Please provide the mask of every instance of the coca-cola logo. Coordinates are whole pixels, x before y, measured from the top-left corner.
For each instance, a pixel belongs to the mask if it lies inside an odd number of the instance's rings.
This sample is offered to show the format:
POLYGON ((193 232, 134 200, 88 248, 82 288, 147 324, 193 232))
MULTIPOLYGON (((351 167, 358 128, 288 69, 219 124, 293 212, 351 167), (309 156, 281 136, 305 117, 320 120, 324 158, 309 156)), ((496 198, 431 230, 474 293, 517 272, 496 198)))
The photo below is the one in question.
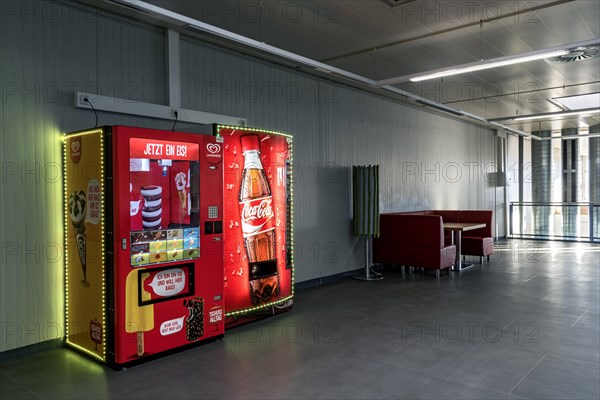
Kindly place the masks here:
POLYGON ((245 201, 240 203, 241 209, 241 215, 242 231, 244 235, 252 235, 260 232, 263 227, 269 228, 265 226, 273 216, 272 203, 272 197, 266 197, 245 201))

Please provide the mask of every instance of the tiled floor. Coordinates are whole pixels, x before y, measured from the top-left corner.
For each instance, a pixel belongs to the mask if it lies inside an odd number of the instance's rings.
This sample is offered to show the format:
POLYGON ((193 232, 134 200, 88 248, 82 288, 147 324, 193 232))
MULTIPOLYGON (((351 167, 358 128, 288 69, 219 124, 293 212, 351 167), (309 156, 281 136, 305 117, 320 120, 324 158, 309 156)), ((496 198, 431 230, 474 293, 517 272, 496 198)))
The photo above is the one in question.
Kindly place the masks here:
POLYGON ((200 398, 223 399, 343 399, 366 398, 399 399, 598 399, 600 395, 600 351, 599 296, 600 245, 541 242, 508 241, 500 243, 490 262, 440 279, 420 274, 402 275, 399 269, 387 268, 382 281, 366 282, 345 279, 333 284, 299 291, 292 312, 227 331, 225 339, 122 371, 113 371, 67 349, 53 350, 0 366, 0 393, 2 399, 131 399, 200 398))

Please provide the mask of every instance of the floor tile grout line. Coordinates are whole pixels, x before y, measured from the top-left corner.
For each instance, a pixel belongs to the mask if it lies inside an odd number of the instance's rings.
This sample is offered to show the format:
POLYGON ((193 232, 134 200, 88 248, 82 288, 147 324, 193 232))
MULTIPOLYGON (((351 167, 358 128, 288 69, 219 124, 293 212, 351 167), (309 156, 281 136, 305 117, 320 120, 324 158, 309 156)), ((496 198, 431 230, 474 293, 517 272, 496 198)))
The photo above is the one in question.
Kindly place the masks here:
POLYGON ((515 396, 521 398, 520 396, 513 395, 509 393, 490 388, 480 385, 476 385, 457 380, 447 377, 443 377, 434 373, 422 371, 417 369, 410 369, 413 371, 427 374, 432 376, 427 382, 425 382, 402 398, 405 399, 413 393, 422 386, 426 384, 433 379, 438 379, 443 381, 457 384, 466 386, 470 388, 483 390, 500 394, 507 395, 515 396))
POLYGON ((523 377, 512 389, 508 394, 512 395, 512 394, 518 387, 530 374, 546 357, 549 354, 544 354, 536 363, 523 377))
POLYGON ((43 400, 41 399, 44 399, 28 387, 22 384, 9 375, 3 372, 2 375, 6 376, 9 379, 16 384, 21 388, 23 388, 28 392, 32 394, 37 399, 43 400))
POLYGON ((589 310, 589 307, 588 307, 571 326, 571 328, 575 327, 575 326, 583 317, 589 310))
POLYGON ((410 398, 411 394, 430 382, 433 378, 434 377, 430 377, 424 382, 423 382, 416 387, 411 391, 409 393, 402 397, 402 399, 406 399, 410 398))
POLYGON ((505 330, 507 327, 516 322, 518 321, 515 319, 511 321, 508 324, 501 328, 501 330, 505 330))
POLYGON ((595 366, 599 366, 600 368, 600 364, 589 361, 582 360, 570 357, 567 357, 559 355, 548 353, 544 354, 551 357, 552 357, 564 359, 569 360, 576 362, 588 364, 595 366))
POLYGON ((575 280, 587 270, 583 269, 582 268, 581 272, 580 272, 572 277, 571 280, 575 280))
POLYGON ((522 285, 534 279, 539 275, 535 274, 534 275, 524 281, 519 284, 522 285))
POLYGON ((394 350, 389 354, 392 354, 396 353, 399 351, 404 349, 404 347, 413 343, 420 339, 423 336, 421 335, 415 335, 417 336, 413 339, 409 341, 402 344, 403 345, 394 350))
POLYGON ((550 294, 547 295, 547 296, 540 300, 540 302, 545 302, 548 298, 552 296, 553 292, 552 290, 550 293, 550 294))

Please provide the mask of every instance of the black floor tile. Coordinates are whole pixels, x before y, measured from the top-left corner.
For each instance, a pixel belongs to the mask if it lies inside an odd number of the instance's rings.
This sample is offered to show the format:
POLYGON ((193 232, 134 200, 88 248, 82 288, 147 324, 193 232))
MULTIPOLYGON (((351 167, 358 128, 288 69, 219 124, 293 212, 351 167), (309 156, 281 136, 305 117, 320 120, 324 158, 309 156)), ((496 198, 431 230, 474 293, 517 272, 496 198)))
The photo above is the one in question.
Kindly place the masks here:
POLYGON ((403 398, 406 399, 447 399, 451 400, 458 399, 471 399, 475 400, 496 399, 516 399, 516 397, 503 393, 496 392, 491 390, 470 386, 464 383, 456 382, 438 378, 434 378, 429 381, 403 398))
POLYGON ((543 399, 596 399, 600 398, 600 366, 597 364, 586 363, 567 358, 551 356, 546 356, 523 380, 511 393, 522 398, 543 399))
POLYGON ((40 397, 35 394, 28 388, 17 382, 11 378, 0 372, 0 399, 7 399, 21 400, 40 399, 40 397))
POLYGON ((209 399, 353 399, 358 398, 407 399, 532 399, 563 398, 594 399, 599 397, 600 372, 599 245, 541 242, 507 241, 498 244, 498 249, 489 262, 436 279, 428 273, 402 273, 400 268, 383 268, 383 281, 363 282, 348 278, 334 283, 297 292, 293 311, 228 330, 225 339, 121 371, 114 371, 68 349, 54 350, 3 364, 0 368, 0 398, 5 399, 209 399))

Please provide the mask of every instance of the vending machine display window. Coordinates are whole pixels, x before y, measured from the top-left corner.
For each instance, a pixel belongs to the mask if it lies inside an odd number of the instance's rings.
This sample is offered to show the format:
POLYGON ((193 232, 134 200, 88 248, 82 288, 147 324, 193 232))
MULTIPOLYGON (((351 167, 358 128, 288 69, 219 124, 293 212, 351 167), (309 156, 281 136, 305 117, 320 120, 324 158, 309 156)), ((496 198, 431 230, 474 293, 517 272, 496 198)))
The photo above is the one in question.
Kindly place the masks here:
POLYGON ((189 143, 131 138, 130 143, 129 175, 130 201, 130 241, 131 265, 137 267, 152 264, 194 259, 200 256, 199 202, 200 184, 199 173, 198 144, 189 143))

